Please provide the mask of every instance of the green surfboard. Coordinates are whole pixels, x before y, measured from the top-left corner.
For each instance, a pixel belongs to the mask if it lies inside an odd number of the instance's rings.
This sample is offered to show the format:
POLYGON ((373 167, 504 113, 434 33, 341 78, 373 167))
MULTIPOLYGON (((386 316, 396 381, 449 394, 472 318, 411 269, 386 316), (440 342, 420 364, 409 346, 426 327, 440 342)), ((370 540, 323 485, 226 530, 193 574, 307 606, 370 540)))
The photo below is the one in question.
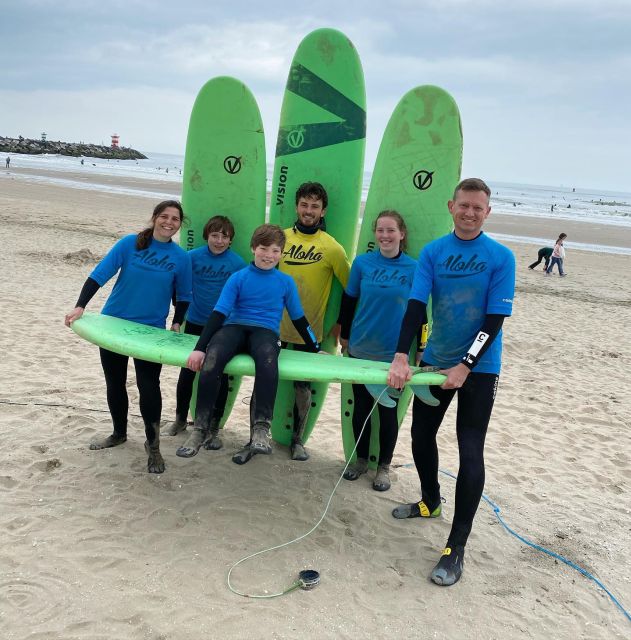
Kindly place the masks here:
MULTIPOLYGON (((452 227, 452 219, 447 207, 447 203, 460 179, 463 140, 458 106, 450 95, 438 87, 427 85, 410 90, 398 103, 386 127, 375 163, 358 240, 358 254, 376 250, 372 224, 380 212, 387 209, 396 210, 403 216, 407 227, 408 255, 416 258, 425 244, 449 232, 452 227)), ((352 424, 353 397, 351 385, 343 384, 341 404, 342 432, 345 455, 348 461, 355 445, 352 424)), ((379 418, 376 410, 370 418, 372 423, 369 466, 376 468, 379 456, 379 418)), ((399 401, 398 416, 401 425, 412 396, 411 390, 405 389, 399 401)))
MULTIPOLYGON (((319 29, 308 35, 299 45, 290 68, 282 105, 272 185, 269 221, 285 228, 291 227, 296 219, 295 192, 302 182, 319 181, 327 191, 329 201, 325 218, 327 230, 344 248, 349 258, 354 254, 355 240, 362 186, 366 123, 364 78, 360 61, 354 46, 345 35, 332 29, 319 29)), ((273 439, 282 444, 290 444, 293 427, 294 390, 292 382, 281 382, 278 389, 272 431, 273 439)), ((308 438, 318 417, 327 392, 328 383, 312 384, 312 405, 303 438, 308 438)), ((324 336, 328 334, 338 315, 342 289, 334 278, 324 323, 324 336)), ((324 341, 323 349, 331 351, 336 347, 330 338, 324 341)))
MULTIPOLYGON (((240 81, 230 77, 217 77, 208 81, 198 93, 190 117, 184 163, 182 190, 182 204, 186 217, 180 233, 180 245, 188 250, 204 245, 203 228, 209 218, 215 215, 227 215, 235 225, 235 235, 231 248, 247 262, 251 261, 250 240, 253 230, 265 221, 266 189, 266 165, 264 132, 258 105, 250 90, 240 81)), ((232 376, 222 426, 230 414, 240 385, 240 379, 232 376)), ((191 412, 194 416, 197 384, 195 384, 191 405, 191 412)))
MULTIPOLYGON (((197 341, 195 336, 178 333, 96 313, 85 312, 81 318, 72 324, 73 331, 86 340, 114 352, 149 361, 183 368, 197 341)), ((361 382, 369 384, 385 384, 389 364, 334 356, 282 350, 279 359, 279 376, 284 380, 301 380, 335 382, 361 382)), ((255 365, 250 355, 236 355, 225 368, 226 373, 235 376, 255 376, 255 365)), ((418 371, 409 383, 423 385, 440 384, 445 377, 439 374, 418 371)))

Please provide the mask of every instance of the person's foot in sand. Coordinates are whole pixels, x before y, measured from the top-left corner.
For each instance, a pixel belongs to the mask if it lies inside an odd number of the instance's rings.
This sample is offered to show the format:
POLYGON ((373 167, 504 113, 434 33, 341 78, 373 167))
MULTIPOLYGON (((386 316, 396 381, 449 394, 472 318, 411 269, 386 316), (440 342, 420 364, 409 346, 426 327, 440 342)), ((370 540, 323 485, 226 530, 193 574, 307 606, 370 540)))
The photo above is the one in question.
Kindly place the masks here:
POLYGON ((164 472, 166 467, 164 460, 159 449, 159 442, 152 445, 151 446, 146 440, 144 445, 146 453, 148 454, 147 468, 149 473, 155 473, 160 474, 164 472))
POLYGON ((127 436, 114 433, 103 439, 92 441, 89 445, 89 450, 99 450, 114 447, 122 444, 127 441, 127 436))
POLYGON ((186 430, 187 426, 187 423, 185 419, 183 420, 176 416, 176 418, 170 426, 160 433, 163 435, 170 436, 174 436, 186 430))
POLYGON ((433 582, 440 586, 450 586, 456 583, 460 578, 463 572, 464 546, 458 545, 453 546, 448 543, 439 561, 432 571, 430 577, 433 582))
POLYGON ((208 431, 202 428, 194 427, 190 435, 183 445, 176 450, 176 455, 179 457, 189 458, 195 456, 208 436, 208 431))
POLYGON ((251 443, 248 443, 245 447, 233 455, 232 460, 235 464, 242 465, 246 463, 254 456, 259 453, 251 448, 251 443))
POLYGON ((344 479, 351 481, 355 481, 362 475, 366 473, 368 469, 368 463, 367 459, 358 457, 355 463, 347 468, 343 475, 344 479))
POLYGON ((209 434, 207 438, 202 445, 205 450, 218 450, 222 448, 223 444, 222 440, 219 435, 219 420, 214 418, 211 422, 209 434))

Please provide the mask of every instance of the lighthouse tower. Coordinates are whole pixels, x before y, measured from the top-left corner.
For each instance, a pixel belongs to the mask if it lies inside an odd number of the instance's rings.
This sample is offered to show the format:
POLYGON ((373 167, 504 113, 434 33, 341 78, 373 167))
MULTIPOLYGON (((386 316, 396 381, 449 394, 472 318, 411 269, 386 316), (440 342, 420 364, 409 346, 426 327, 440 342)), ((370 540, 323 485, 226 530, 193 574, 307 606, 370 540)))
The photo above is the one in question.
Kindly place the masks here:
POLYGON ((119 146, 119 140, 120 136, 117 134, 112 134, 111 137, 111 147, 114 148, 118 148, 119 146))

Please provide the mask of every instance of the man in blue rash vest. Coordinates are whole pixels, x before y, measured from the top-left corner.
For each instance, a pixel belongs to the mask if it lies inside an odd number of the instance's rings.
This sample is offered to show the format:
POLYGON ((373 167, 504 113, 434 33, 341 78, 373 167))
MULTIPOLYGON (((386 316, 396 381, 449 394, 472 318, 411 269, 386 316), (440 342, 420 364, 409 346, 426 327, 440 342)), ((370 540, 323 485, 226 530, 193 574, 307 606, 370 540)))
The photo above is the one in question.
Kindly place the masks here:
POLYGON ((265 224, 255 230, 250 243, 255 260, 246 268, 233 274, 228 280, 187 364, 192 371, 201 371, 198 387, 197 408, 194 430, 208 433, 224 369, 229 360, 238 353, 249 353, 254 359, 256 373, 250 409, 250 442, 232 458, 236 464, 245 464, 255 453, 270 454, 272 450, 270 442, 270 429, 278 383, 278 359, 280 348, 279 332, 283 310, 287 309, 289 317, 311 352, 318 353, 320 346, 304 315, 297 288, 292 278, 276 269, 285 243, 285 233, 276 225, 265 224))
POLYGON ((453 523, 443 554, 431 574, 432 582, 441 585, 452 585, 460 579, 463 568, 464 550, 484 486, 484 442, 498 384, 502 352, 501 329, 505 317, 511 316, 515 284, 515 260, 512 251, 482 233, 482 227, 491 210, 489 205, 490 189, 481 179, 465 179, 457 186, 448 206, 454 222, 454 232, 430 243, 421 251, 395 355, 388 377, 388 384, 399 389, 411 376, 408 360, 409 348, 420 324, 426 320, 426 307, 431 295, 433 310, 433 327, 421 365, 438 366, 447 377, 443 385, 430 387, 439 404, 430 406, 415 398, 413 406, 412 451, 421 486, 421 501, 396 507, 392 513, 395 518, 429 518, 440 516, 441 506, 436 435, 448 407, 454 396, 459 396, 456 426, 460 463, 456 487, 453 523))
MULTIPOLYGON (((232 274, 246 266, 245 262, 240 256, 230 249, 235 233, 234 226, 228 217, 220 215, 210 218, 203 228, 203 236, 208 244, 188 252, 192 267, 193 279, 192 291, 193 299, 187 313, 184 333, 191 335, 200 336, 205 324, 213 310, 225 283, 232 274)), ((183 446, 178 450, 183 457, 189 457, 196 454, 202 445, 207 449, 219 449, 223 445, 218 435, 220 421, 223 415, 228 394, 228 378, 224 374, 209 434, 192 433, 183 446), (199 435, 204 435, 204 440, 199 440, 199 435)), ((176 414, 174 422, 164 431, 165 435, 175 435, 185 430, 192 395, 195 373, 187 368, 182 368, 178 379, 176 393, 176 414)), ((174 330, 179 330, 181 325, 173 325, 174 330)))
MULTIPOLYGON (((171 240, 180 228, 184 214, 180 202, 168 200, 160 203, 154 209, 150 226, 136 235, 129 235, 119 240, 92 272, 84 284, 74 309, 65 316, 65 324, 69 326, 82 316, 85 307, 98 290, 118 272, 118 278, 106 303, 102 310, 103 314, 164 329, 169 311, 172 295, 175 290, 176 304, 173 321, 176 325, 181 323, 191 299, 191 266, 187 253, 171 240)), ((153 473, 164 473, 165 464, 159 449, 159 427, 162 404, 160 385, 161 364, 134 358, 140 409, 145 427, 146 438, 145 447, 148 454, 148 472, 153 473)), ((128 357, 100 347, 100 356, 106 384, 108 405, 113 423, 113 433, 105 438, 91 442, 90 449, 96 450, 122 445, 127 439, 128 396, 126 386, 128 357)))

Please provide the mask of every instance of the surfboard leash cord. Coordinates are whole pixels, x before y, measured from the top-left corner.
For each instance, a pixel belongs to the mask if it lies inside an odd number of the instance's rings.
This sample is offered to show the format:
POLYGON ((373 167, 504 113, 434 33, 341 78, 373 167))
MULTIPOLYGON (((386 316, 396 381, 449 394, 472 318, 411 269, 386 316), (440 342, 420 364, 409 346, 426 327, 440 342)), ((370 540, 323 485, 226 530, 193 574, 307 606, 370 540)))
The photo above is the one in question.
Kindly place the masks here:
POLYGON ((321 516, 314 526, 307 532, 287 542, 268 548, 258 551, 242 558, 232 565, 227 574, 227 585, 230 591, 239 596, 256 599, 270 599, 285 595, 299 588, 302 588, 307 590, 313 588, 319 581, 319 574, 312 570, 301 571, 299 578, 284 590, 280 592, 272 594, 250 594, 238 590, 231 584, 231 574, 236 567, 250 559, 269 552, 286 547, 306 538, 318 528, 325 518, 327 514, 334 495, 344 476, 344 474, 350 465, 356 450, 358 441, 361 439, 366 426, 369 422, 372 414, 377 406, 380 398, 386 391, 385 386, 378 398, 374 401, 373 406, 368 415, 363 425, 359 436, 356 440, 355 445, 333 489, 330 494, 321 516), (316 574, 315 577, 310 574, 316 574))
MULTIPOLYGON (((616 607, 623 613, 627 620, 631 622, 631 615, 622 604, 604 584, 604 583, 588 571, 567 558, 549 549, 530 540, 524 536, 518 533, 507 524, 501 514, 501 508, 493 500, 483 493, 482 498, 492 509, 497 519, 504 529, 506 531, 524 544, 559 561, 573 569, 596 584, 599 588, 603 590, 616 607)), ((448 470, 439 469, 440 473, 457 481, 457 476, 448 470)), ((416 466, 412 463, 397 465, 398 467, 413 468, 416 466)))

